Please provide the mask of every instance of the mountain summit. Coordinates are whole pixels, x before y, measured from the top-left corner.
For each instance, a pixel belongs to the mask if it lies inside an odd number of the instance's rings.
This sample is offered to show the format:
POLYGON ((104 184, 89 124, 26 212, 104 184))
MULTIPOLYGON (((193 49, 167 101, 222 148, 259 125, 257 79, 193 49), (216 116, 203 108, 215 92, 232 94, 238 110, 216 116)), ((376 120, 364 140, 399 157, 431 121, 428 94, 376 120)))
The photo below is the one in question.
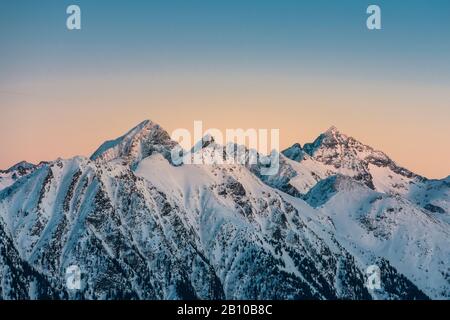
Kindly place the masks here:
POLYGON ((167 158, 170 154, 170 150, 177 144, 171 140, 169 134, 157 124, 149 120, 145 120, 132 129, 124 135, 114 140, 107 141, 100 146, 92 155, 89 159, 99 161, 109 161, 119 159, 125 160, 133 164, 135 164, 144 158, 155 152, 161 153, 167 158))
POLYGON ((396 192, 402 189, 406 189, 412 180, 422 181, 426 179, 398 165, 384 153, 364 144, 350 136, 340 132, 336 127, 332 126, 311 143, 306 143, 300 150, 298 143, 282 152, 287 157, 296 161, 302 161, 299 157, 295 155, 302 152, 308 155, 314 160, 326 166, 330 171, 345 175, 350 176, 356 180, 361 181, 371 188, 385 192, 396 192), (297 150, 295 154, 293 154, 293 150, 297 150), (385 181, 378 181, 380 179, 385 181))

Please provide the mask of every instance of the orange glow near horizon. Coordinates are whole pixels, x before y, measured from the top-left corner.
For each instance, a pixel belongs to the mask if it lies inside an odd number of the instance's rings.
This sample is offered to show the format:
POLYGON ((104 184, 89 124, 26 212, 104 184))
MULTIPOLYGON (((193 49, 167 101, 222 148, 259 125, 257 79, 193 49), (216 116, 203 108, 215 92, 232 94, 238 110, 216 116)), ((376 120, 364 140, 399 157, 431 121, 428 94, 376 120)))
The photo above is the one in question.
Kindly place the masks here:
POLYGON ((442 88, 419 85, 415 88, 396 86, 395 92, 388 84, 362 88, 356 83, 329 80, 330 84, 316 81, 297 81, 271 75, 264 79, 244 79, 234 82, 229 79, 220 79, 212 77, 189 79, 172 77, 158 81, 146 79, 134 79, 133 83, 147 83, 141 87, 132 87, 119 82, 89 79, 84 82, 44 82, 30 93, 16 92, 0 93, 2 98, 2 116, 0 120, 0 168, 6 168, 22 160, 36 163, 43 160, 53 160, 59 157, 68 158, 77 155, 89 156, 102 142, 118 137, 145 119, 149 119, 159 124, 170 133, 177 128, 193 129, 193 121, 202 120, 204 129, 217 128, 223 131, 227 128, 280 129, 280 147, 284 149, 297 142, 301 144, 312 141, 330 126, 335 125, 340 131, 384 152, 400 165, 429 178, 442 178, 450 175, 450 146, 449 117, 450 93, 442 88), (427 107, 433 104, 433 114, 429 113, 427 107))

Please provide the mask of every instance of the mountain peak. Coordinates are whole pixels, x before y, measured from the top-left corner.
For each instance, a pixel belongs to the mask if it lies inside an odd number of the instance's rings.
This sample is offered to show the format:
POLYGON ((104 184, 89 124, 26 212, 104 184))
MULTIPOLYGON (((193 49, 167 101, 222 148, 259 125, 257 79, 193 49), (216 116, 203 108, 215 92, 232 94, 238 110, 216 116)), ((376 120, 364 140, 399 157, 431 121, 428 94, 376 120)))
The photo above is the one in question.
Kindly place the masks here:
POLYGON ((346 141, 349 137, 343 133, 339 131, 339 129, 335 126, 333 125, 330 127, 323 133, 319 136, 319 140, 322 136, 322 138, 327 138, 329 142, 331 138, 332 142, 334 140, 337 142, 341 142, 346 141))
POLYGON ((333 125, 331 125, 326 131, 325 133, 340 133, 337 127, 333 125))
POLYGON ((138 129, 136 130, 141 130, 147 126, 153 123, 152 122, 152 121, 148 119, 146 120, 145 120, 140 123, 131 130, 132 131, 138 129))
POLYGON ((171 149, 176 143, 172 140, 167 132, 157 124, 148 119, 140 123, 122 136, 114 140, 110 140, 105 142, 94 152, 90 158, 92 160, 97 160, 110 161, 120 158, 133 164, 150 155, 154 152, 159 152, 166 156, 169 154, 171 149))
POLYGON ((134 127, 122 136, 115 140, 122 139, 128 137, 136 136, 137 135, 143 131, 147 130, 148 129, 157 124, 154 123, 150 120, 145 120, 143 121, 134 127))
POLYGON ((22 161, 12 166, 5 171, 10 172, 17 170, 21 170, 21 169, 25 170, 30 169, 34 167, 35 167, 35 165, 26 161, 22 161))

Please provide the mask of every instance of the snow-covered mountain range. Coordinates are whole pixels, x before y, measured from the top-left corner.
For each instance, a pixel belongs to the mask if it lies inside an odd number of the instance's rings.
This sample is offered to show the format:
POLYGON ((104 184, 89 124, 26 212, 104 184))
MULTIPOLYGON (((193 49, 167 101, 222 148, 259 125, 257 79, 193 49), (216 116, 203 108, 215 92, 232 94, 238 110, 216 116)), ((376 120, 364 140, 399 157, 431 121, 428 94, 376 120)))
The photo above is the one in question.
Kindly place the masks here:
MULTIPOLYGON (((334 126, 307 145, 296 144, 280 153, 280 171, 275 175, 263 176, 259 165, 220 164, 202 165, 172 165, 170 155, 177 143, 159 125, 145 120, 120 138, 105 143, 89 158, 60 159, 35 165, 22 162, 0 173, 0 298, 13 299, 333 299, 450 299, 450 177, 442 180, 430 180, 399 166, 385 154, 341 133, 334 126), (82 270, 80 290, 69 290, 66 285, 66 268, 73 264, 82 270), (381 290, 367 288, 366 268, 376 264, 381 270, 381 290)), ((197 152, 208 154, 215 145, 212 141, 197 152)))

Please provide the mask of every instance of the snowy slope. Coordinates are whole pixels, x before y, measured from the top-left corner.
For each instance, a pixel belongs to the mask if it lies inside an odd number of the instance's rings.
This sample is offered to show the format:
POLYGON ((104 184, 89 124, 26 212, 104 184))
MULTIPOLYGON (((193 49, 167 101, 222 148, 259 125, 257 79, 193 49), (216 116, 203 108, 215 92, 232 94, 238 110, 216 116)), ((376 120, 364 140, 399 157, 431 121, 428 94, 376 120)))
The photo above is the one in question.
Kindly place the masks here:
POLYGON ((5 299, 9 300, 14 299, 18 299, 22 300, 29 299, 57 299, 66 297, 64 291, 58 290, 49 283, 48 279, 37 272, 25 261, 21 258, 14 246, 13 242, 5 231, 2 221, 0 219, 0 300, 5 299))
POLYGON ((331 218, 336 229, 336 236, 354 255, 367 262, 374 261, 376 257, 385 257, 399 271, 411 280, 429 296, 435 298, 450 298, 449 284, 450 278, 450 268, 449 264, 450 254, 449 243, 450 231, 447 224, 434 218, 428 211, 399 196, 389 195, 374 191, 362 184, 344 176, 334 176, 322 181, 306 195, 306 201, 331 218))

